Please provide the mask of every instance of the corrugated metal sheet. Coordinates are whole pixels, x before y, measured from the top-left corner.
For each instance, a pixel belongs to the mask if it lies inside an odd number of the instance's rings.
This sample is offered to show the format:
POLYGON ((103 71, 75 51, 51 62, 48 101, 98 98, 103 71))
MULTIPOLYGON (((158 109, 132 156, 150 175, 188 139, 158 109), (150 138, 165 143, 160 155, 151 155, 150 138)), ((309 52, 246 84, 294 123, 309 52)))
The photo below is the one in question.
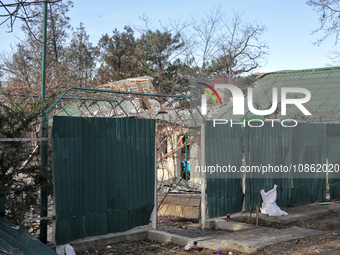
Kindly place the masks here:
POLYGON ((340 67, 328 67, 326 68, 321 68, 302 70, 281 71, 267 74, 260 78, 258 80, 253 92, 253 97, 254 105, 256 104, 258 109, 265 109, 271 104, 272 98, 272 87, 278 87, 278 102, 280 105, 281 91, 281 87, 296 87, 308 89, 311 94, 311 100, 303 105, 311 112, 312 116, 304 116, 296 106, 292 105, 287 105, 287 116, 282 116, 278 113, 277 119, 285 119, 292 118, 304 122, 340 122, 340 110, 339 106, 340 98, 340 90, 337 88, 340 81, 340 67))
POLYGON ((16 226, 12 222, 0 216, 0 254, 7 255, 7 254, 20 255, 35 255, 39 254, 48 255, 57 255, 57 253, 42 243, 37 239, 24 230, 18 230, 14 228, 16 226), (6 251, 7 253, 3 252, 6 251))
MULTIPOLYGON (((271 128, 271 123, 266 123, 262 128, 246 128, 249 135, 250 161, 250 165, 258 166, 268 164, 275 166, 285 165, 314 164, 325 164, 326 160, 327 142, 325 124, 301 123, 293 128, 285 128, 280 125, 275 125, 271 128)), ((325 177, 321 178, 294 178, 287 173, 287 178, 252 179, 248 178, 246 183, 245 206, 246 211, 249 211, 249 207, 261 206, 262 201, 260 195, 260 189, 267 191, 273 188, 274 184, 277 184, 277 205, 284 206, 309 202, 318 201, 324 201, 326 196, 326 181, 325 177)), ((324 176, 324 173, 319 174, 324 176)))
MULTIPOLYGON (((326 124, 302 123, 295 126, 297 127, 287 129, 282 127, 283 132, 282 137, 287 142, 283 144, 282 152, 287 157, 282 160, 289 165, 290 161, 293 165, 306 164, 310 165, 313 164, 326 164, 326 159, 327 143, 326 128, 326 124)), ((325 173, 319 173, 320 178, 311 178, 307 179, 301 178, 294 178, 291 191, 291 197, 289 203, 290 205, 318 201, 324 201, 326 198, 326 182, 325 173)), ((303 173, 304 175, 308 175, 308 173, 303 173)))
MULTIPOLYGON (((339 124, 328 124, 327 126, 328 148, 328 163, 333 165, 336 164, 340 165, 340 128, 339 124)), ((335 173, 333 173, 335 172, 329 173, 329 179, 328 181, 329 183, 330 199, 336 199, 340 198, 340 178, 334 178, 335 173)))
MULTIPOLYGON (((239 170, 242 163, 242 132, 240 126, 231 128, 229 125, 217 125, 215 128, 212 121, 206 121, 206 166, 216 166, 217 163, 220 166, 229 166, 227 165, 236 166, 239 170)), ((210 218, 222 216, 241 211, 243 203, 242 180, 242 176, 240 173, 240 178, 219 178, 218 174, 213 174, 211 175, 207 173, 207 195, 209 215, 210 218)))
MULTIPOLYGON (((271 123, 266 123, 262 128, 251 128, 246 126, 244 129, 245 137, 245 141, 246 160, 248 166, 257 166, 270 164, 274 166, 278 166, 282 163, 281 158, 281 142, 280 127, 278 124, 275 129, 271 127, 271 123), (250 151, 250 157, 248 156, 250 151)), ((250 174, 247 174, 246 179, 245 202, 245 208, 247 212, 250 206, 254 211, 256 205, 260 208, 262 201, 260 195, 260 190, 265 189, 266 191, 273 188, 274 184, 278 185, 277 191, 278 193, 278 202, 281 198, 281 179, 273 178, 264 179, 262 178, 251 178, 250 174)))
POLYGON ((155 120, 119 118, 93 118, 65 117, 55 116, 53 120, 53 129, 52 133, 53 143, 52 153, 53 157, 54 191, 57 220, 56 225, 56 244, 64 244, 76 239, 128 230, 136 226, 148 224, 154 204, 155 154, 155 120))
MULTIPOLYGON (((280 104, 282 87, 298 87, 308 89, 311 94, 311 100, 303 105, 311 112, 312 116, 304 116, 296 106, 292 105, 287 105, 287 116, 278 115, 277 119, 285 119, 292 118, 302 122, 323 122, 340 123, 340 92, 339 88, 340 78, 340 67, 328 67, 326 68, 319 68, 303 70, 292 70, 275 72, 264 75, 257 80, 257 84, 253 90, 253 102, 257 109, 267 109, 267 107, 272 105, 272 88, 274 87, 278 88, 278 103, 280 104)), ((229 119, 231 118, 236 120, 240 118, 240 116, 232 116, 232 104, 229 103, 215 112, 212 119, 229 119)), ((249 117, 252 113, 248 111, 247 105, 245 102, 245 117, 249 117)))

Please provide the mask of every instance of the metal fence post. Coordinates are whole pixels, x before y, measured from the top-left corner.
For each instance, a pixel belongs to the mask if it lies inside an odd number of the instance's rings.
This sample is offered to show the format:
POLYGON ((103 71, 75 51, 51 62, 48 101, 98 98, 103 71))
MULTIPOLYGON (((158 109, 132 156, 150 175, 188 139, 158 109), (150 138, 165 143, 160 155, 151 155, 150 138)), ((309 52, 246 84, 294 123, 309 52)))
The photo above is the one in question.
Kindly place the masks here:
POLYGON ((202 229, 206 228, 205 227, 206 213, 206 195, 205 197, 206 191, 205 193, 206 187, 206 175, 205 170, 204 172, 206 162, 205 161, 205 125, 206 124, 202 123, 201 128, 201 168, 200 166, 201 172, 201 215, 202 229))

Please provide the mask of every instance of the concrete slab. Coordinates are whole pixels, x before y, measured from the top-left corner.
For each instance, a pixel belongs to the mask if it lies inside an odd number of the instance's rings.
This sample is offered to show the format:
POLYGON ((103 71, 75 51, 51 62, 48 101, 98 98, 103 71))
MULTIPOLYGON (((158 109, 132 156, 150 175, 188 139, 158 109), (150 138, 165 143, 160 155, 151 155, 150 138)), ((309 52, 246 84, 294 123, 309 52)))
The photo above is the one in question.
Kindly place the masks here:
POLYGON ((194 238, 187 237, 180 234, 173 234, 161 231, 151 229, 150 227, 145 227, 121 233, 117 233, 93 237, 70 242, 76 253, 81 252, 85 250, 89 250, 94 247, 101 248, 113 243, 144 240, 148 239, 162 243, 167 242, 172 242, 176 244, 184 246, 189 243, 192 244, 198 244, 214 250, 229 251, 247 253, 252 253, 267 246, 268 246, 282 242, 303 238, 324 233, 325 232, 295 227, 284 229, 277 229, 262 227, 254 227, 250 224, 251 228, 246 229, 246 228, 231 232, 217 230, 206 235, 194 238))
POLYGON ((166 232, 155 230, 149 230, 148 233, 147 238, 150 240, 159 242, 163 243, 168 242, 172 242, 179 245, 185 246, 187 243, 194 244, 194 243, 193 239, 186 237, 178 235, 172 234, 166 232))
POLYGON ((232 232, 217 236, 214 236, 213 239, 207 240, 201 240, 197 243, 214 250, 229 251, 247 253, 252 253, 271 245, 287 241, 303 238, 310 236, 317 235, 324 233, 325 232, 295 227, 285 229, 278 229, 258 227, 258 228, 232 232))

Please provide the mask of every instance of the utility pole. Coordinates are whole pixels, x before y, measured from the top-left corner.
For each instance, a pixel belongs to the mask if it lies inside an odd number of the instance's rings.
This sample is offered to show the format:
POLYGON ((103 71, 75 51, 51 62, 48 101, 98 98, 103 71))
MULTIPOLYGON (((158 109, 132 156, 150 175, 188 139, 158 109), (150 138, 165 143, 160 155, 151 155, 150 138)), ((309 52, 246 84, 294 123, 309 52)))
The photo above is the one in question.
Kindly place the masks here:
MULTIPOLYGON (((41 137, 46 139, 47 135, 47 129, 48 127, 46 123, 47 117, 45 111, 45 95, 46 73, 46 59, 47 27, 47 1, 44 1, 44 5, 43 24, 42 61, 41 85, 41 99, 42 103, 41 128, 41 137)), ((41 174, 47 178, 47 160, 48 162, 47 153, 47 146, 46 141, 41 141, 41 168, 42 166, 41 174)), ((47 191, 43 188, 41 188, 40 193, 40 217, 47 217, 47 202, 48 196, 47 191)), ((47 243, 47 222, 44 220, 40 222, 40 239, 43 243, 47 243)))

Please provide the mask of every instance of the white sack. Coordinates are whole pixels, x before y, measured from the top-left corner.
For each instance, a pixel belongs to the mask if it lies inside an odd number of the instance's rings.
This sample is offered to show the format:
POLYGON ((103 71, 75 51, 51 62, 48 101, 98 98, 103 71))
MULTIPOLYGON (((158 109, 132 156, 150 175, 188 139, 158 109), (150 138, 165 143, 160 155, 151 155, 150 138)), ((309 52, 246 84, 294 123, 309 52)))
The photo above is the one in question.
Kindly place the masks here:
POLYGON ((262 214, 267 214, 270 216, 278 216, 287 215, 289 214, 283 211, 278 207, 276 203, 277 195, 277 185, 275 184, 273 189, 272 189, 267 192, 266 193, 263 189, 260 191, 262 198, 263 201, 262 206, 260 209, 262 214))

